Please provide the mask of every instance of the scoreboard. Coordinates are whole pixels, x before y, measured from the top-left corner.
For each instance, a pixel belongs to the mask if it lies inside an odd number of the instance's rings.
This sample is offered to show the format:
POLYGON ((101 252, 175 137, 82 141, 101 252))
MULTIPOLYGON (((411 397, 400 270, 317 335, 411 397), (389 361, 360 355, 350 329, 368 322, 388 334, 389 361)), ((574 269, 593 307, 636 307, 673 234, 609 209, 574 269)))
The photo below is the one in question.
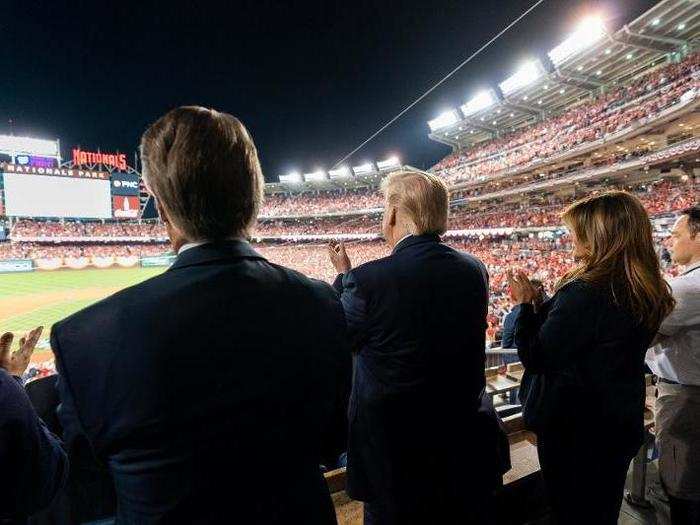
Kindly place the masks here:
POLYGON ((139 191, 139 176, 134 173, 97 171, 62 168, 47 168, 14 164, 0 165, 0 190, 4 195, 0 196, 0 202, 4 202, 4 215, 12 217, 74 218, 93 219, 126 218, 138 218, 140 214, 139 191))

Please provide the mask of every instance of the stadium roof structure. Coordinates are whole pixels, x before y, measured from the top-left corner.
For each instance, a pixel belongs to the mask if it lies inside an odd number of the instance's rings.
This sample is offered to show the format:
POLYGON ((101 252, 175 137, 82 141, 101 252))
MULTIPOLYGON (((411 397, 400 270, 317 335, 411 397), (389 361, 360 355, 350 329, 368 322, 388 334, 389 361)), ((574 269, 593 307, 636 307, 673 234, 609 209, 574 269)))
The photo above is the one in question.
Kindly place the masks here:
POLYGON ((502 135, 535 123, 570 106, 633 78, 640 73, 663 62, 680 58, 700 47, 700 0, 663 0, 636 19, 610 34, 598 19, 585 19, 573 34, 544 57, 534 59, 521 65, 513 75, 496 86, 476 94, 457 109, 451 109, 428 123, 431 129, 430 138, 458 150, 502 135))

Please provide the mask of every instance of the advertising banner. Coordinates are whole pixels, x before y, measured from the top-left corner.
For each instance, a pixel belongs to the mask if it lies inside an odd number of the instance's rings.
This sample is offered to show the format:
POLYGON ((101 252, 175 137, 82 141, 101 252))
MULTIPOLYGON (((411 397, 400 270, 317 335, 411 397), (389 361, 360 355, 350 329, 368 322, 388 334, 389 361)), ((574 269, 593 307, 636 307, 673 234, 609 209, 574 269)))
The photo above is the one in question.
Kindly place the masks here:
POLYGON ((144 267, 169 266, 173 263, 176 258, 176 255, 164 255, 160 256, 141 257, 141 266, 144 267))
POLYGON ((113 212, 115 218, 138 218, 140 209, 139 197, 135 196, 113 196, 113 212))
POLYGON ((49 271, 56 270, 60 269, 63 265, 63 259, 59 257, 53 258, 43 258, 35 259, 34 262, 37 268, 37 269, 49 271))
POLYGON ((113 172, 111 175, 111 187, 112 195, 129 196, 139 196, 139 175, 120 172, 113 172))
POLYGON ((19 272, 29 272, 33 271, 33 267, 32 260, 28 259, 13 259, 7 260, 0 261, 0 273, 19 272))

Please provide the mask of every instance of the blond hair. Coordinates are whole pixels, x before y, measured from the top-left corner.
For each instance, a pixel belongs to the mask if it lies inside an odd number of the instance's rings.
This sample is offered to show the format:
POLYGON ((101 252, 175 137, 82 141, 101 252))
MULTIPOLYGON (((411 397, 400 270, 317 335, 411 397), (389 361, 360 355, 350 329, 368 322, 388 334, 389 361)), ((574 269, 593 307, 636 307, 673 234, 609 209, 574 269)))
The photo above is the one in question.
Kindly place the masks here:
POLYGON ((220 240, 235 236, 247 236, 256 218, 262 202, 264 182, 255 146, 245 126, 233 116, 203 107, 187 106, 172 110, 151 125, 143 135, 140 146, 144 181, 167 214, 169 221, 190 240, 220 240))
POLYGON ((391 174, 383 180, 381 188, 386 197, 387 202, 401 210, 410 223, 408 226, 411 233, 415 235, 432 234, 443 234, 447 228, 448 206, 449 199, 447 186, 442 179, 432 174, 418 171, 400 171, 391 174))
POLYGON ((557 287, 578 279, 610 291, 616 304, 630 311, 640 324, 655 332, 664 318, 673 310, 674 302, 669 286, 661 275, 660 264, 654 249, 651 223, 642 203, 631 194, 621 191, 611 191, 585 198, 573 203, 563 212, 562 219, 587 250, 579 265, 564 276, 557 287))

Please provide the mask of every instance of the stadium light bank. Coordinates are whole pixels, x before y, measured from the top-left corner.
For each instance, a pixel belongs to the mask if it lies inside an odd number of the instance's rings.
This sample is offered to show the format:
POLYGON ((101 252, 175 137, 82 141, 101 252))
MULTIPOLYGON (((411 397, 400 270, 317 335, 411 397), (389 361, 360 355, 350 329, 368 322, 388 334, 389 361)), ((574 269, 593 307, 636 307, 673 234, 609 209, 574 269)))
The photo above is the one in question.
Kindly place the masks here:
POLYGON ((60 152, 60 145, 58 140, 50 140, 10 135, 0 135, 0 153, 8 155, 12 157, 14 164, 16 155, 28 155, 55 158, 60 162, 61 157, 60 152))
POLYGON ((565 62, 570 58, 595 44, 605 36, 606 32, 602 19, 596 16, 591 16, 582 20, 574 32, 560 44, 551 50, 548 55, 553 64, 557 66, 565 62))
POLYGON ((286 174, 279 175, 279 183, 300 184, 304 182, 317 182, 327 180, 336 180, 349 179, 355 176, 363 176, 382 173, 387 173, 401 168, 401 162, 398 155, 393 155, 383 160, 377 161, 376 163, 369 161, 359 165, 351 167, 347 166, 341 166, 327 172, 323 169, 317 169, 312 172, 302 174, 297 171, 293 171, 286 174))
MULTIPOLYGON (((560 44, 547 53, 550 59, 556 67, 600 41, 607 34, 601 16, 590 16, 582 19, 573 33, 560 44)), ((535 82, 546 72, 541 60, 533 59, 522 64, 512 75, 497 85, 505 97, 535 82)), ((466 118, 487 108, 498 102, 498 98, 493 90, 482 90, 459 108, 466 118)), ((427 122, 431 131, 438 131, 453 126, 461 120, 456 110, 452 109, 442 112, 434 119, 427 122)))

